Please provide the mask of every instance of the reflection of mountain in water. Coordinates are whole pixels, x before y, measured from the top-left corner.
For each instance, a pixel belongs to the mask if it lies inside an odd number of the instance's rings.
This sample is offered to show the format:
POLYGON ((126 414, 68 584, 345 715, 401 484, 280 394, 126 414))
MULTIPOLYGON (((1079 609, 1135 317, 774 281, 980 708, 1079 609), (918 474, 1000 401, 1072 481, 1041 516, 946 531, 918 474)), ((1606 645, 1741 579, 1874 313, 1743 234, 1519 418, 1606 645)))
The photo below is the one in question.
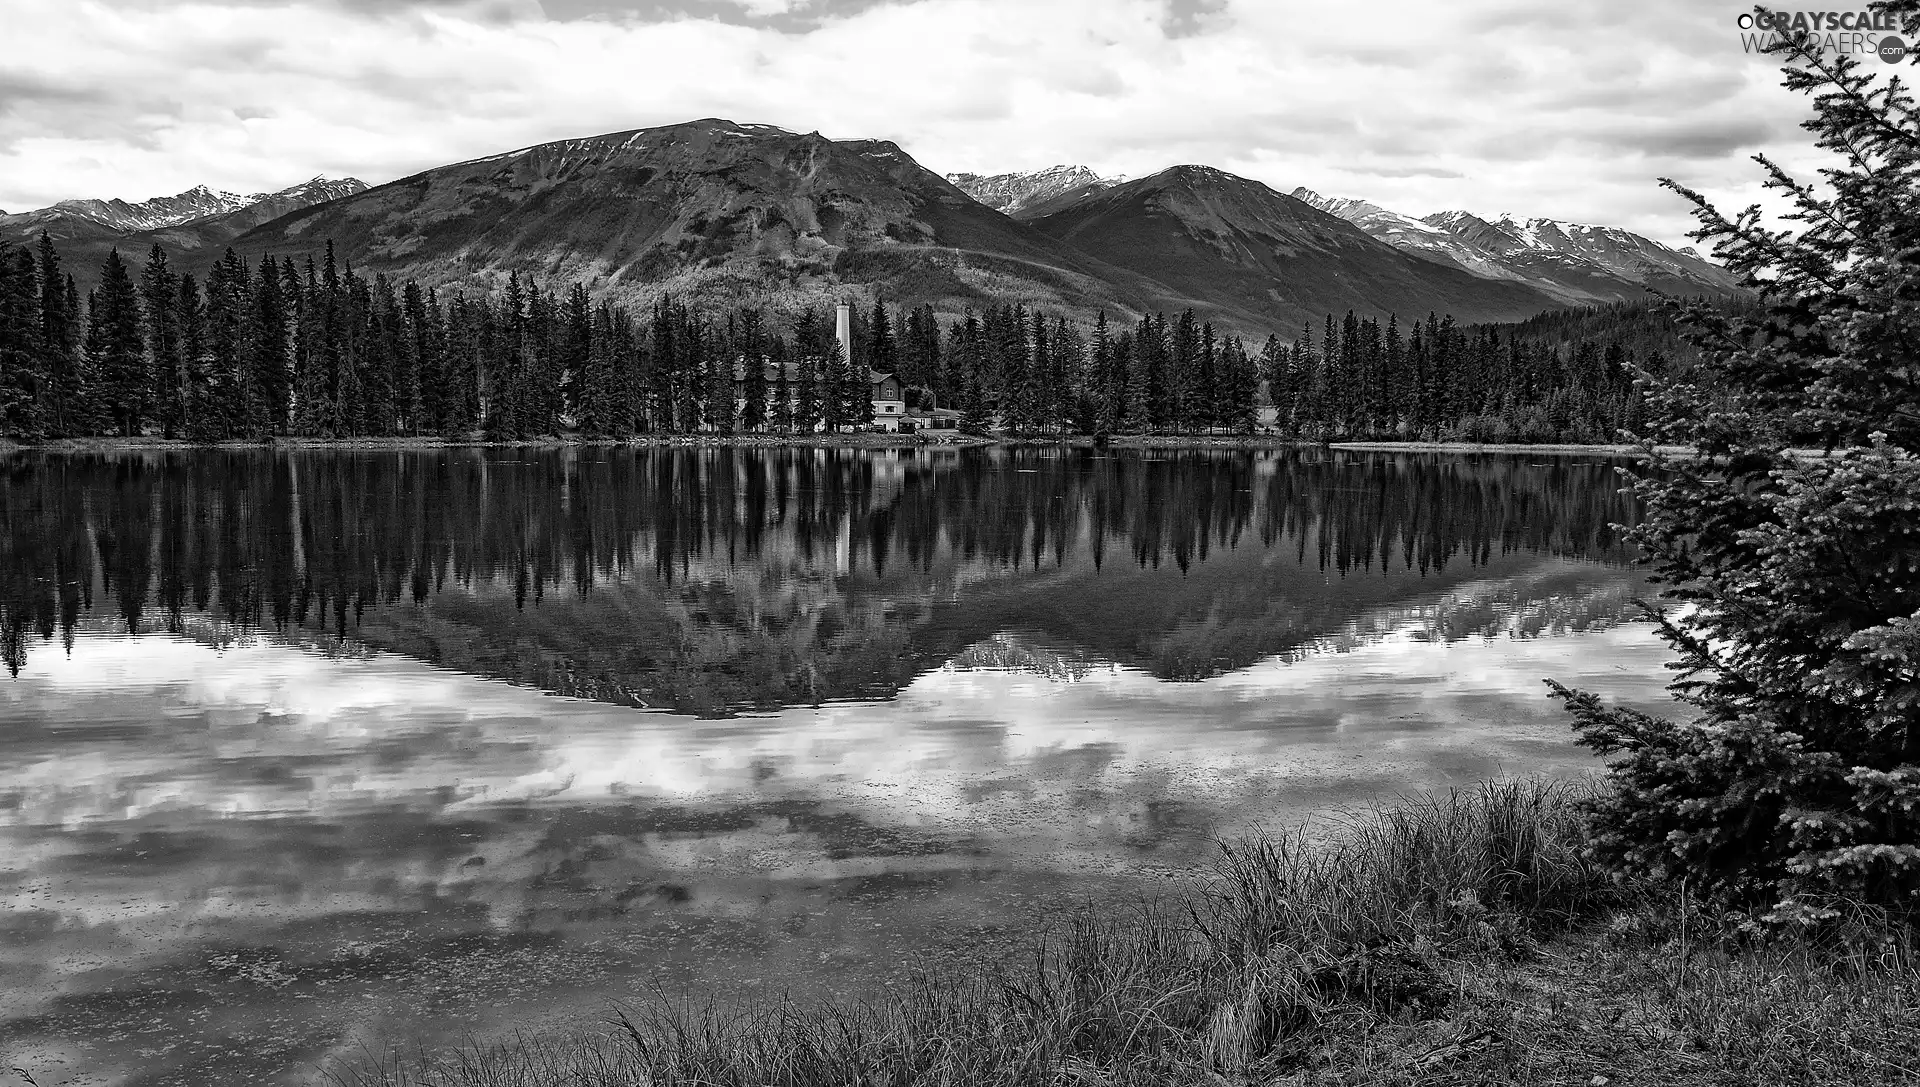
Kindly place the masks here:
POLYGON ((0 482, 0 628, 7 662, 17 673, 32 647, 110 610, 128 630, 255 629, 379 648, 564 694, 707 714, 841 698, 889 696, 930 667, 1033 655, 1042 672, 1119 661, 1168 679, 1197 679, 1414 621, 1443 640, 1500 630, 1520 636, 1617 617, 1627 591, 1614 524, 1633 514, 1605 465, 1486 456, 1229 451, 1099 455, 1083 450, 879 451, 702 449, 283 454, 248 452, 14 459, 0 482), (995 634, 1031 632, 1002 646, 995 634))

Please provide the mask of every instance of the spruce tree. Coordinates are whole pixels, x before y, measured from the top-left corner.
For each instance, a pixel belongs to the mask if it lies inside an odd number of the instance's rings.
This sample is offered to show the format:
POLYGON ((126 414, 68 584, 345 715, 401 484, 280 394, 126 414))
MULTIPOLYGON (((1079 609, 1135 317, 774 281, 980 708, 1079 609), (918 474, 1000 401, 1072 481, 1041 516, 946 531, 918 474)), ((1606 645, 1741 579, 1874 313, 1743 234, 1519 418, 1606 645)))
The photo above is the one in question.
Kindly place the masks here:
POLYGON ((1091 342, 1090 368, 1094 387, 1095 407, 1092 429, 1096 435, 1108 435, 1118 430, 1124 411, 1125 388, 1116 365, 1114 347, 1108 325, 1106 312, 1103 308, 1097 314, 1091 342))
MULTIPOLYGON (((1695 712, 1687 721, 1603 706, 1595 696, 1554 687, 1572 706, 1583 742, 1612 757, 1612 787, 1593 803, 1595 854, 1627 873, 1688 879, 1691 891, 1783 921, 1814 922, 1835 916, 1848 901, 1911 910, 1920 902, 1920 492, 1920 389, 1913 346, 1920 333, 1920 111, 1902 83, 1820 47, 1804 33, 1780 41, 1788 88, 1813 96, 1815 146, 1833 156, 1822 186, 1803 185, 1764 157, 1768 185, 1790 206, 1793 229, 1771 227, 1756 206, 1729 219, 1691 189, 1665 182, 1695 205, 1699 238, 1762 299, 1763 313, 1733 317, 1701 303, 1687 309, 1687 328, 1702 357, 1693 374, 1652 378, 1645 468, 1635 486, 1647 509, 1633 538, 1651 559, 1668 600, 1690 609, 1659 620, 1683 670, 1675 691, 1695 712), (1692 457, 1665 456, 1669 443, 1693 449, 1692 457)), ((1920 33, 1916 4, 1875 3, 1876 12, 1901 14, 1906 37, 1920 33)))
POLYGON ((767 428, 769 423, 767 368, 768 354, 763 337, 762 316, 758 310, 750 310, 742 315, 738 354, 741 367, 742 388, 741 427, 748 432, 757 432, 767 428))
POLYGON ((183 370, 178 330, 178 276, 170 269, 165 251, 156 243, 152 248, 141 278, 141 298, 148 353, 147 371, 151 380, 149 395, 153 413, 163 437, 171 439, 178 436, 182 415, 184 389, 182 384, 183 370))
POLYGON ((262 435, 284 435, 289 427, 291 402, 290 324, 286 301, 282 291, 283 279, 278 264, 270 257, 262 259, 252 291, 247 336, 248 363, 257 398, 256 433, 262 435))
POLYGON ((70 436, 86 432, 91 426, 85 361, 81 352, 81 319, 74 282, 62 271, 60 258, 50 236, 44 230, 38 239, 37 252, 41 330, 40 337, 44 374, 41 390, 40 421, 47 435, 70 436))
POLYGON ((39 277, 34 256, 22 248, 0 243, 0 436, 30 439, 39 438, 44 430, 41 415, 46 368, 41 328, 39 277))
POLYGON ((884 373, 895 373, 898 369, 898 352, 891 319, 885 303, 876 298, 868 321, 865 356, 850 360, 855 369, 865 368, 884 373))
POLYGON ((258 412, 258 403, 247 357, 247 319, 250 308, 249 273, 239 255, 230 249, 209 270, 205 287, 205 346, 208 357, 205 387, 200 390, 199 405, 195 412, 198 434, 202 440, 217 440, 244 435, 258 412))
POLYGON ((89 310, 86 349, 104 415, 117 434, 131 438, 141 433, 147 405, 149 384, 146 371, 146 356, 138 292, 126 264, 114 248, 103 266, 101 283, 93 294, 89 310))
POLYGON ((324 435, 332 415, 329 350, 326 340, 329 303, 324 293, 316 264, 310 256, 305 263, 304 276, 287 295, 298 299, 293 333, 294 401, 293 431, 304 436, 324 435))
POLYGON ((558 358, 559 381, 563 395, 561 411, 566 421, 583 431, 589 414, 596 416, 592 421, 600 432, 608 430, 605 403, 609 377, 604 357, 596 360, 594 353, 594 334, 595 326, 592 302, 584 285, 576 282, 571 287, 565 305, 558 358), (584 405, 591 399, 602 407, 590 414, 584 405))
POLYGON ((181 437, 202 441, 219 438, 218 423, 221 414, 217 406, 207 403, 212 394, 211 369, 203 300, 197 280, 190 274, 181 274, 178 278, 174 318, 178 337, 181 378, 179 431, 181 437))

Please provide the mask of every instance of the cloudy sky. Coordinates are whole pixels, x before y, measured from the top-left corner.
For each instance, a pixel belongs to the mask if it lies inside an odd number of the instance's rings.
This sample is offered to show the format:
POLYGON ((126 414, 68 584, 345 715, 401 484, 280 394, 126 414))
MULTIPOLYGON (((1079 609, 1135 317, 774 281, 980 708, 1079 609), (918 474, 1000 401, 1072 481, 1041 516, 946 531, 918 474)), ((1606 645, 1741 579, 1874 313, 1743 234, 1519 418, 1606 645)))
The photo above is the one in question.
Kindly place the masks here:
POLYGON ((1801 102, 1779 89, 1775 63, 1744 51, 1735 20, 1747 5, 1716 0, 1378 2, 1356 6, 1319 0, 0 0, 11 45, 0 60, 0 208, 16 212, 77 196, 148 198, 202 183, 238 191, 277 189, 318 174, 383 182, 432 166, 551 140, 715 116, 843 137, 892 138, 932 170, 996 172, 1073 162, 1132 177, 1187 161, 1212 165, 1275 185, 1362 197, 1413 214, 1454 207, 1623 225, 1677 243, 1690 225, 1682 205, 1652 180, 1670 174, 1728 202, 1751 196, 1756 150, 1802 163, 1801 102))

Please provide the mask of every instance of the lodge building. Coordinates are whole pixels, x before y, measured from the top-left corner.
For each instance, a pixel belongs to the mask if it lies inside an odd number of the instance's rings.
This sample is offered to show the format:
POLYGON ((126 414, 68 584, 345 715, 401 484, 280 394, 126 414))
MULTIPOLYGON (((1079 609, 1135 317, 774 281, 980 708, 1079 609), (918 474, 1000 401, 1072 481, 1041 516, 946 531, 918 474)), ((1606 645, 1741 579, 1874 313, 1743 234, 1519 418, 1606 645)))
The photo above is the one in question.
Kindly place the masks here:
MULTIPOLYGON (((872 429, 888 432, 935 430, 953 431, 958 428, 959 412, 941 408, 909 408, 905 386, 897 375, 870 370, 866 374, 870 395, 871 413, 867 425, 872 429)), ((763 358, 760 362, 770 413, 776 410, 774 398, 783 378, 789 391, 789 411, 796 415, 803 398, 804 386, 815 380, 807 368, 795 361, 777 363, 763 358)), ((744 414, 747 398, 746 391, 749 361, 743 358, 735 362, 732 374, 736 419, 744 414)), ((843 302, 836 309, 836 344, 850 358, 851 346, 851 309, 843 302)))

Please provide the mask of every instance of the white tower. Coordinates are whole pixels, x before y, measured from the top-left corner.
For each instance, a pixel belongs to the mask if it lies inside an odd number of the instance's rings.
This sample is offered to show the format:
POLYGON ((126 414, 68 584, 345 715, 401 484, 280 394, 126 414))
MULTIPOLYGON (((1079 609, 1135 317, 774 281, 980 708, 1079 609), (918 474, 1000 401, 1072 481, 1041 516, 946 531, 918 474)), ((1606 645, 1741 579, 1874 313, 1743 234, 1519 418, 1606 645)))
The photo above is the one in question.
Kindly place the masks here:
POLYGON ((850 364, 851 360, 851 305, 844 302, 837 305, 835 327, 836 341, 842 354, 842 359, 850 364))

